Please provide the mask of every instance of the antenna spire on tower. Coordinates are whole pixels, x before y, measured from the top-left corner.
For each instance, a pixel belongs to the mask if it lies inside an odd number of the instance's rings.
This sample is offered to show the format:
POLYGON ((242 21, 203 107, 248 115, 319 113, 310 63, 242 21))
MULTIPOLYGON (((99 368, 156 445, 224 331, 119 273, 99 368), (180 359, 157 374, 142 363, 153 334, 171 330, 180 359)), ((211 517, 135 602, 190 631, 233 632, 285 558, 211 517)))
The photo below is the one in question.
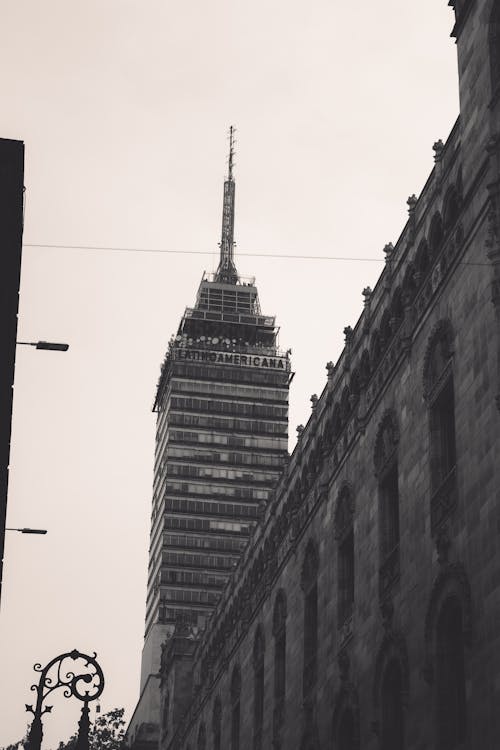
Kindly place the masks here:
POLYGON ((222 232, 220 246, 220 259, 218 268, 215 277, 216 281, 225 283, 236 284, 238 280, 238 274, 234 262, 234 223, 235 201, 235 185, 233 177, 235 135, 235 130, 234 126, 230 126, 229 131, 229 146, 228 169, 228 176, 224 183, 222 226, 222 232))

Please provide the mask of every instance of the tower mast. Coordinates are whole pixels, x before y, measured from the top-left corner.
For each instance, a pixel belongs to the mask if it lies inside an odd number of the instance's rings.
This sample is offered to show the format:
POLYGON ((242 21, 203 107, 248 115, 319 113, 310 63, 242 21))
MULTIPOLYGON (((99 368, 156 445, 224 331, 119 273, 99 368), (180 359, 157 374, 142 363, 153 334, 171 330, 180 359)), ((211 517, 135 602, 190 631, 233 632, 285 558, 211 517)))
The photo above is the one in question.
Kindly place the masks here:
POLYGON ((235 200, 235 184, 233 178, 234 138, 235 128, 230 125, 229 134, 229 145, 228 176, 224 183, 222 225, 222 232, 220 246, 220 259, 215 278, 217 282, 236 284, 238 280, 238 274, 234 262, 234 222, 235 200))

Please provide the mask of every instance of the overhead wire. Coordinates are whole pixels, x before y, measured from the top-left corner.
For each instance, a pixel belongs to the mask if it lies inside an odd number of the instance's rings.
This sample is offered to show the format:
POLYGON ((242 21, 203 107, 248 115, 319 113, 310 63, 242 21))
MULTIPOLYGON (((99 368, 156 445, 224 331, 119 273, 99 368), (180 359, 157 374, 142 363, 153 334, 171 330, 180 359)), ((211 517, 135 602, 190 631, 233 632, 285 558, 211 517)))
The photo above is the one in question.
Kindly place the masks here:
MULTIPOLYGON (((115 246, 67 245, 41 243, 23 243, 23 247, 55 249, 114 252, 169 254, 194 255, 212 255, 217 254, 218 250, 190 250, 136 247, 132 248, 115 246)), ((269 252, 271 253, 238 251, 238 257, 250 257, 278 259, 319 260, 349 262, 368 262, 385 263, 385 258, 373 258, 350 256, 309 255, 269 252)), ((491 267, 491 263, 464 261, 460 261, 459 265, 468 266, 491 267)))
MULTIPOLYGON (((55 249, 86 250, 118 252, 141 253, 173 254, 194 255, 213 255, 218 253, 218 251, 168 249, 156 248, 135 248, 100 246, 74 245, 63 245, 32 243, 23 243, 23 247, 51 248, 55 249)), ((253 252, 238 251, 238 257, 251 257, 293 259, 318 260, 351 261, 376 262, 384 262, 385 259, 360 257, 336 256, 313 256, 297 254, 253 252)))

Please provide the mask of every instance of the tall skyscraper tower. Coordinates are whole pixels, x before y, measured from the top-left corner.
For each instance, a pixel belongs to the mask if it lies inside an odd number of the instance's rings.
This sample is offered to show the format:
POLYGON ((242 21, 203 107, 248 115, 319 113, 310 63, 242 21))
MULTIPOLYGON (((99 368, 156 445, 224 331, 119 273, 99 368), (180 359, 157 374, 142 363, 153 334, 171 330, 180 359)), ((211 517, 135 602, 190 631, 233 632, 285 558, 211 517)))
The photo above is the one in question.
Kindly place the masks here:
POLYGON ((262 314, 254 280, 239 277, 234 262, 234 225, 235 185, 233 177, 234 131, 231 127, 228 176, 224 184, 222 227, 219 267, 213 276, 203 275, 195 305, 186 309, 176 334, 171 338, 162 367, 154 405, 157 423, 145 633, 141 675, 141 697, 128 730, 128 743, 140 750, 156 740, 159 717, 159 697, 158 674, 162 643, 172 631, 179 616, 196 626, 203 627, 247 541, 252 525, 256 522, 261 505, 266 503, 287 459, 288 415, 288 391, 291 378, 289 354, 278 349, 276 318, 262 314))

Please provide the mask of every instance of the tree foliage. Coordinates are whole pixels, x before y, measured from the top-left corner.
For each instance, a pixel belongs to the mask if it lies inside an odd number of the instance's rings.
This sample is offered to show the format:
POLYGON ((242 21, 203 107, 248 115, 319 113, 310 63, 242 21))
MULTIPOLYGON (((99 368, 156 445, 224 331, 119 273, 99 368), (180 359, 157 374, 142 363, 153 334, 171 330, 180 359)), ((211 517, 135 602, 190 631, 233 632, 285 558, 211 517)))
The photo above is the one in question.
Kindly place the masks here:
MULTIPOLYGON (((124 708, 116 708, 102 715, 99 715, 91 726, 89 734, 89 746, 90 750, 122 750, 125 731, 124 708)), ((77 732, 65 743, 61 742, 56 750, 74 750, 77 739, 77 732)))

